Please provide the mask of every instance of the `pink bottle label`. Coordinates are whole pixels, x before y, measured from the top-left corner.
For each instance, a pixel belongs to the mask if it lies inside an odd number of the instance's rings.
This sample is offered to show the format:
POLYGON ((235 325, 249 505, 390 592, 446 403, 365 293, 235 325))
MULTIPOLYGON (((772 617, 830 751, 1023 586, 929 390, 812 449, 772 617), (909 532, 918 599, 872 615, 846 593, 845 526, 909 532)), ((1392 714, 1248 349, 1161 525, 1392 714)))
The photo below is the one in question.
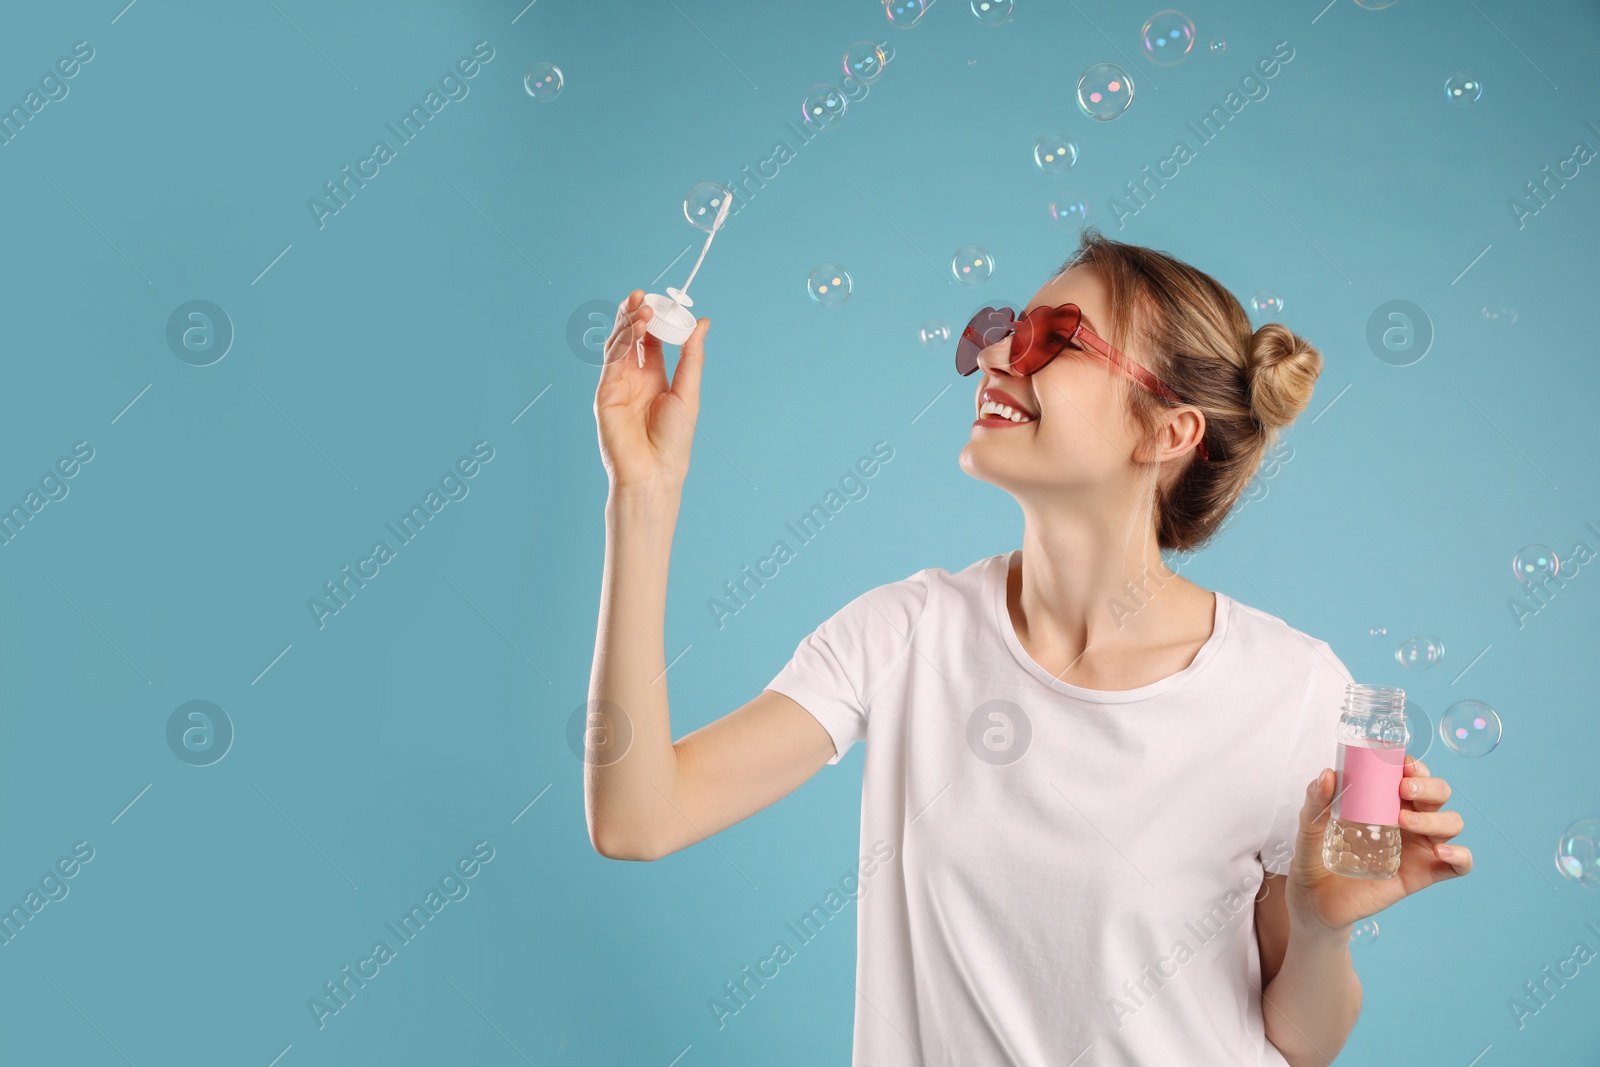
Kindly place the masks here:
POLYGON ((1338 817, 1354 823, 1377 825, 1398 825, 1400 805, 1399 786, 1403 776, 1405 753, 1404 747, 1365 747, 1341 743, 1339 747, 1340 764, 1337 785, 1339 802, 1338 817))

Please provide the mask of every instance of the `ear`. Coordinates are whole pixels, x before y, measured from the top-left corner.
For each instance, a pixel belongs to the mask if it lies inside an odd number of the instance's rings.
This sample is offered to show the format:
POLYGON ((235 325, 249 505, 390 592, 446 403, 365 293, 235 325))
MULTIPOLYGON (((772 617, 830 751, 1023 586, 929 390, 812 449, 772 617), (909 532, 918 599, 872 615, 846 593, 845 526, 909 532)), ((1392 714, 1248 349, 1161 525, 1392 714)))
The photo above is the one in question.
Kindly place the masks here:
POLYGON ((1161 462, 1180 459, 1194 451, 1203 437, 1205 429, 1205 419, 1200 409, 1192 405, 1185 405, 1172 409, 1158 437, 1160 450, 1156 458, 1161 462))

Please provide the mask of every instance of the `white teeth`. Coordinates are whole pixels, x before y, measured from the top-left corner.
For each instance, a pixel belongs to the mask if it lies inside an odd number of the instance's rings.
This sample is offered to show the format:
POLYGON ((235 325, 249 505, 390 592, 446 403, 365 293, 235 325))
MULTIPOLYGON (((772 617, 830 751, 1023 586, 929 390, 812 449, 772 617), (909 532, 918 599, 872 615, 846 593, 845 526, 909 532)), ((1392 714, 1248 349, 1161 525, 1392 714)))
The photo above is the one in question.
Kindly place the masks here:
POLYGON ((995 401, 984 401, 980 407, 980 418, 992 415, 998 415, 1016 423, 1032 421, 1032 417, 1009 406, 995 401))

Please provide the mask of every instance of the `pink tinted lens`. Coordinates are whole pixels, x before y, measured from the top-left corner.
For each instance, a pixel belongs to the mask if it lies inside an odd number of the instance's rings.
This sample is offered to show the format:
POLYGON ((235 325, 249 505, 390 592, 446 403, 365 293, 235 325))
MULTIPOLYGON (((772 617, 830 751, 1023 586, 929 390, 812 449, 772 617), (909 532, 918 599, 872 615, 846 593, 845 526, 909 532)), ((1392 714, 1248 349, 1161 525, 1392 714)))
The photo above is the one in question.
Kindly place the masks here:
POLYGON ((978 355, 982 350, 1000 342, 1012 332, 1015 326, 1015 310, 1007 306, 999 308, 986 307, 974 315, 963 331, 957 347, 955 360, 958 372, 963 376, 973 374, 978 368, 978 355))

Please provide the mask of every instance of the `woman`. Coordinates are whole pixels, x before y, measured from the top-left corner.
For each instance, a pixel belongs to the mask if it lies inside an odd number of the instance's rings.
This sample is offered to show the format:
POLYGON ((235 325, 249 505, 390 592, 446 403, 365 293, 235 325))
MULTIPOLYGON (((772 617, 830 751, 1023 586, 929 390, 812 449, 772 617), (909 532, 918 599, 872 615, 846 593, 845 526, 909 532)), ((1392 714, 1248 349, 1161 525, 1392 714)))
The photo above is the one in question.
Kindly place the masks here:
POLYGON ((1304 409, 1322 365, 1318 352, 1279 323, 1253 331, 1241 304, 1212 278, 1166 255, 1088 232, 1065 267, 1033 296, 1022 322, 990 309, 973 318, 957 351, 958 370, 977 375, 972 436, 960 454, 961 469, 1012 494, 1024 512, 1023 546, 952 572, 933 567, 857 596, 808 636, 768 687, 746 705, 673 743, 664 683, 663 618, 670 545, 692 443, 708 318, 683 345, 671 388, 638 290, 621 306, 595 399, 600 445, 610 479, 604 581, 590 697, 613 747, 592 738, 584 788, 591 843, 608 858, 652 860, 698 841, 768 806, 865 739, 861 847, 886 861, 860 877, 854 1052, 856 1064, 1327 1064, 1342 1047, 1359 1013, 1362 991, 1348 952, 1351 925, 1427 885, 1471 871, 1460 814, 1441 810, 1450 787, 1408 756, 1400 789, 1403 861, 1392 880, 1357 880, 1328 873, 1320 851, 1334 786, 1335 729, 1349 673, 1328 646, 1264 612, 1193 584, 1163 567, 1159 549, 1189 551, 1213 536, 1281 430, 1304 409))

